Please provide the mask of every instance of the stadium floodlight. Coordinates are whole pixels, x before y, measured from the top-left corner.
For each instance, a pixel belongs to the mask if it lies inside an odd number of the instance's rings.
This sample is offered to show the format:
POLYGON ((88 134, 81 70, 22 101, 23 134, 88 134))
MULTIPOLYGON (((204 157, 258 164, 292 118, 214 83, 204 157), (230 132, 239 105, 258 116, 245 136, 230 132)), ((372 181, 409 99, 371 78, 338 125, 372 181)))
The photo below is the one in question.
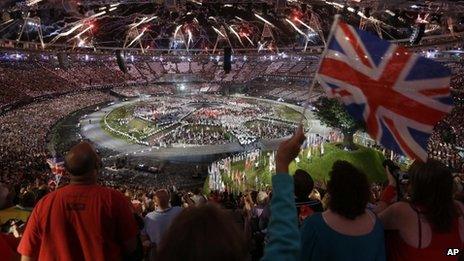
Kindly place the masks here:
POLYGON ((37 32, 41 45, 42 49, 46 48, 43 40, 43 36, 41 23, 41 19, 38 17, 25 17, 24 20, 24 22, 18 35, 17 41, 21 41, 20 40, 26 30, 26 28, 28 29, 32 29, 32 30, 37 32))
POLYGON ((269 25, 274 28, 275 28, 275 25, 268 21, 266 19, 259 15, 255 13, 254 16, 255 14, 255 18, 256 17, 265 23, 269 25))
POLYGON ((147 29, 148 28, 143 28, 142 32, 141 32, 125 47, 130 47, 130 46, 141 38, 147 29))
POLYGON ((39 3, 40 2, 44 0, 27 0, 26 2, 26 6, 31 6, 39 3))
POLYGON ((241 44, 243 47, 244 45, 239 34, 234 30, 232 26, 229 26, 229 30, 235 35, 241 44))
POLYGON ((308 36, 296 26, 293 22, 288 19, 285 19, 298 33, 306 37, 308 36))

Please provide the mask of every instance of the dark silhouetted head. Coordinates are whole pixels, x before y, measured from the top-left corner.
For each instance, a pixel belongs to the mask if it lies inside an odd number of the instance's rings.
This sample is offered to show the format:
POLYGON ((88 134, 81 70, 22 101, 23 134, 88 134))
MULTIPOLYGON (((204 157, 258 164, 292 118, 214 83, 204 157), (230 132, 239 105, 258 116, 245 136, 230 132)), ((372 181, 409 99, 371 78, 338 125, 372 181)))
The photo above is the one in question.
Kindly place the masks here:
POLYGON ((157 259, 164 261, 212 260, 231 261, 237 261, 246 260, 247 252, 245 238, 242 232, 229 214, 215 205, 210 204, 206 204, 198 207, 190 207, 184 210, 171 224, 170 228, 163 238, 160 244, 157 259))
POLYGON ((37 198, 34 192, 29 191, 20 196, 20 200, 19 205, 26 208, 33 208, 35 205, 37 198))
POLYGON ((299 169, 295 171, 295 173, 293 177, 294 181, 294 192, 296 197, 298 201, 307 201, 314 187, 314 182, 311 176, 306 171, 299 169))
POLYGON ((73 176, 78 176, 95 175, 99 168, 100 162, 99 158, 95 150, 92 145, 87 142, 80 142, 80 143, 71 148, 71 149, 68 153, 65 158, 65 166, 68 172, 73 176))
POLYGON ((154 201, 157 207, 158 207, 163 210, 169 208, 170 196, 167 190, 165 189, 159 189, 161 190, 157 190, 154 195, 154 201))
POLYGON ((328 206, 330 210, 348 219, 352 220, 364 213, 367 204, 370 197, 370 190, 368 181, 366 175, 359 170, 347 161, 336 161, 333 165, 330 175, 330 180, 327 185, 327 191, 329 195, 329 199, 328 206))
POLYGON ((170 200, 171 206, 175 207, 173 206, 180 206, 178 207, 182 206, 182 199, 180 195, 178 193, 174 192, 172 193, 171 194, 170 200))
POLYGON ((438 161, 429 159, 427 162, 423 163, 424 162, 415 161, 411 166, 408 172, 410 176, 410 190, 411 202, 422 209, 427 220, 427 221, 431 223, 435 229, 444 232, 450 231, 452 227, 452 222, 457 214, 456 207, 453 198, 453 180, 451 171, 444 165, 438 161))

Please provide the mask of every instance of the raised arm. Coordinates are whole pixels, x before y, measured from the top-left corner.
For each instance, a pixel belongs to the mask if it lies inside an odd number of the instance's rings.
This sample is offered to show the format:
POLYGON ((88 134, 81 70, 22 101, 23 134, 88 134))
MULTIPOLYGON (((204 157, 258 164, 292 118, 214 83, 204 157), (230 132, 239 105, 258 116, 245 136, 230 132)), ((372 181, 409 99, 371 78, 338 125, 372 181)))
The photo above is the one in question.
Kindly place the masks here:
POLYGON ((301 125, 292 138, 281 143, 276 156, 276 170, 277 174, 272 178, 273 194, 271 202, 271 216, 268 228, 269 242, 266 246, 263 260, 297 260, 299 255, 300 241, 300 236, 298 226, 297 214, 294 199, 294 190, 293 179, 288 173, 288 165, 298 154, 302 143, 305 139, 301 125))

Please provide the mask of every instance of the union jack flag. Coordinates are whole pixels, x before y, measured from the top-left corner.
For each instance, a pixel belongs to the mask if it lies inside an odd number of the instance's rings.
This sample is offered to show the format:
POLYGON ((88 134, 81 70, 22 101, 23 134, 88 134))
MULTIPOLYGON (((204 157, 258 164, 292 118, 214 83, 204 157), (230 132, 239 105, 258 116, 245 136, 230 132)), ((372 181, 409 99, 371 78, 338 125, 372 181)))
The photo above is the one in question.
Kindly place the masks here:
POLYGON ((411 53, 405 48, 380 39, 369 33, 350 26, 337 18, 333 27, 330 38, 318 72, 318 80, 330 98, 337 98, 342 101, 349 114, 358 120, 364 121, 370 136, 385 147, 399 154, 405 155, 411 158, 425 161, 427 157, 426 147, 434 126, 439 121, 452 110, 453 103, 450 94, 450 71, 439 63, 411 53))
POLYGON ((64 161, 60 159, 56 158, 50 158, 46 160, 51 170, 54 175, 63 175, 65 172, 64 161))

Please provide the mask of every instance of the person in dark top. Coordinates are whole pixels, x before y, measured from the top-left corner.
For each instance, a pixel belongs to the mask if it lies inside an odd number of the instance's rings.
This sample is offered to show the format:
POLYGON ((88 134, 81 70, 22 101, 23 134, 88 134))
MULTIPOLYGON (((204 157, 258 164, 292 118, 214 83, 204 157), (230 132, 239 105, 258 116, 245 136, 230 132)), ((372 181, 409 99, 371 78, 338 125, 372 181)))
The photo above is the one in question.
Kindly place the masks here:
POLYGON ((244 234, 228 210, 221 209, 218 205, 210 203, 184 209, 172 222, 169 228, 163 236, 159 245, 156 260, 163 261, 207 260, 234 261, 238 261, 247 260, 248 250, 244 234))
POLYGON ((330 172, 330 180, 327 185, 327 191, 329 198, 327 210, 321 213, 315 213, 304 221, 300 229, 301 236, 299 258, 300 261, 319 260, 365 260, 386 261, 385 252, 384 230, 380 221, 372 211, 365 209, 370 196, 369 183, 365 174, 350 163, 346 161, 339 160, 334 163, 330 172))
POLYGON ((311 215, 316 212, 322 212, 323 208, 322 203, 318 200, 310 199, 309 196, 313 190, 314 186, 314 182, 311 176, 305 170, 297 169, 293 177, 294 181, 294 185, 295 201, 297 210, 298 218, 300 225, 305 219, 311 215))
POLYGON ((171 193, 171 197, 170 202, 172 207, 177 207, 175 206, 182 207, 182 198, 180 194, 174 191, 171 193))

